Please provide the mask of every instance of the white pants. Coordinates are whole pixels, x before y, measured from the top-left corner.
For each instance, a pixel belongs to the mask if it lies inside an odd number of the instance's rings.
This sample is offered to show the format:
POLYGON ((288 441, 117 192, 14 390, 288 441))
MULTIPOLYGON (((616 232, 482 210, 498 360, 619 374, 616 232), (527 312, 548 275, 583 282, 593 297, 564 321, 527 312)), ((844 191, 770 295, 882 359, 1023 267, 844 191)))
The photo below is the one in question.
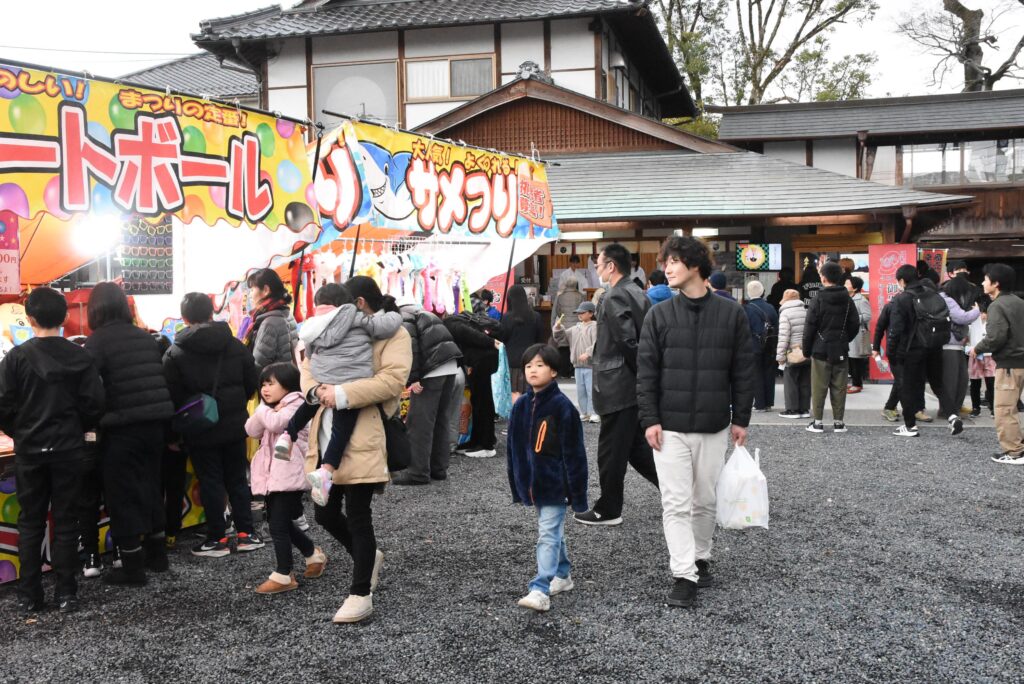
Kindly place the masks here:
POLYGON ((712 434, 663 431, 662 450, 653 452, 662 500, 664 532, 670 557, 670 567, 673 577, 697 582, 696 560, 710 558, 716 519, 716 487, 724 464, 728 441, 728 429, 712 434))

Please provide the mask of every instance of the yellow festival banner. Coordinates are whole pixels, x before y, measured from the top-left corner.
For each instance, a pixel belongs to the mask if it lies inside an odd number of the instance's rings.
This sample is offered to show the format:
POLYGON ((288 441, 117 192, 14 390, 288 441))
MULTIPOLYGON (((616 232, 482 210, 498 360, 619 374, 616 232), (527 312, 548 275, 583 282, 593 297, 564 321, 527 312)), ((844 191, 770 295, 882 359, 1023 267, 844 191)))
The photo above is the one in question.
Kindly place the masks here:
POLYGON ((239 107, 196 98, 0 62, 0 211, 7 210, 27 221, 44 211, 64 221, 82 214, 128 216, 155 219, 172 213, 187 224, 197 218, 212 226, 222 219, 233 225, 265 226, 273 231, 286 227, 297 233, 317 222, 310 170, 306 155, 305 127, 291 121, 239 107))
POLYGON ((326 151, 321 154, 315 190, 322 218, 332 221, 337 230, 364 223, 383 228, 461 236, 557 238, 559 232, 543 163, 494 151, 459 145, 369 123, 348 121, 331 134, 326 151))

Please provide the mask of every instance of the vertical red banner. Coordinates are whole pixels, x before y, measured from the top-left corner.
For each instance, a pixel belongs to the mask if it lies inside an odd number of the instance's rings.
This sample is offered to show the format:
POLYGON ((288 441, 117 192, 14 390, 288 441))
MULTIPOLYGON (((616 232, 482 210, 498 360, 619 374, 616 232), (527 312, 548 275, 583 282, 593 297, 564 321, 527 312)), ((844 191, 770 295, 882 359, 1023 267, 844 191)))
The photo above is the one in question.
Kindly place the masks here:
POLYGON ((0 295, 17 295, 21 292, 20 273, 20 255, 19 216, 8 210, 1 210, 0 215, 0 295))
POLYGON ((499 310, 502 314, 505 312, 505 306, 504 295, 506 288, 506 281, 509 287, 515 284, 514 271, 508 271, 506 275, 505 273, 493 277, 485 284, 483 289, 489 290, 494 294, 493 306, 499 310))
MULTIPOLYGON (((906 264, 915 265, 917 260, 917 246, 912 244, 869 245, 870 297, 872 319, 870 328, 873 338, 879 313, 900 291, 895 276, 897 269, 906 264)), ((875 363, 870 363, 870 378, 876 380, 884 379, 892 380, 891 374, 881 372, 875 363)))

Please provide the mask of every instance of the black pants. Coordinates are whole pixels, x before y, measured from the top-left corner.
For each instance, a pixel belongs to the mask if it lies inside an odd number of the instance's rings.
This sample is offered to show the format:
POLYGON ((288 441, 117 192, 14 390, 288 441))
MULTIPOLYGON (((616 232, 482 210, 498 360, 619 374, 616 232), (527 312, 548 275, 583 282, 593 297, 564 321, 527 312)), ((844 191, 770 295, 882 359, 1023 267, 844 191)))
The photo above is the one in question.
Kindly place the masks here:
POLYGON ((968 359, 962 349, 951 350, 943 349, 941 353, 942 365, 942 390, 938 395, 940 400, 939 417, 947 419, 951 416, 958 416, 966 396, 969 384, 968 365, 968 359))
POLYGON ((652 452, 639 425, 638 407, 634 405, 617 412, 601 415, 600 431, 597 456, 601 496, 592 508, 604 518, 618 518, 621 514, 623 503, 624 481, 628 465, 632 465, 638 473, 657 487, 658 480, 652 452))
POLYGON ((164 532, 169 536, 176 536, 181 530, 187 475, 188 453, 182 446, 178 451, 164 448, 161 466, 161 498, 164 503, 165 519, 164 532))
POLYGON ((250 492, 246 477, 248 465, 245 439, 240 439, 236 441, 213 445, 197 443, 189 444, 189 453, 199 480, 201 502, 206 510, 207 540, 218 540, 224 537, 226 526, 224 514, 225 499, 230 503, 233 518, 237 531, 249 534, 253 533, 250 492))
POLYGON ((571 349, 568 345, 563 347, 558 347, 561 366, 559 375, 566 378, 574 378, 574 367, 571 361, 571 349))
MULTIPOLYGON (((981 390, 982 379, 970 379, 970 389, 972 404, 972 408, 978 410, 982 407, 981 390)), ((984 406, 987 406, 992 412, 995 391, 994 388, 995 377, 984 377, 985 387, 985 391, 984 406)))
POLYGON ((904 368, 904 361, 901 359, 898 360, 890 358, 889 360, 890 370, 894 378, 889 397, 884 408, 887 410, 895 411, 901 400, 904 368))
POLYGON ((93 453, 82 461, 81 485, 79 500, 80 504, 78 513, 79 539, 84 554, 99 554, 99 524, 101 519, 102 481, 96 457, 93 453))
POLYGON ((810 381, 811 365, 808 361, 800 365, 787 364, 784 374, 784 385, 785 407, 787 411, 794 411, 804 414, 810 413, 811 393, 811 385, 810 381))
POLYGON ((111 535, 123 550, 131 550, 139 546, 138 538, 144 534, 160 533, 164 531, 165 519, 163 503, 160 493, 160 481, 164 443, 164 427, 159 421, 106 428, 102 432, 100 444, 100 462, 107 510, 110 516, 111 535))
MULTIPOLYGON (((937 397, 942 397, 944 383, 943 374, 943 349, 939 349, 930 351, 920 350, 923 357, 924 371, 927 384, 930 385, 933 393, 937 397)), ((918 410, 924 410, 926 405, 925 398, 925 388, 923 383, 920 388, 918 410)))
POLYGON ((293 520, 303 514, 302 491, 290 491, 288 492, 271 492, 266 495, 266 510, 269 528, 273 543, 276 559, 276 572, 285 575, 291 574, 293 567, 292 546, 299 550, 306 559, 314 554, 314 544, 306 534, 293 524, 293 520))
POLYGON ((755 357, 755 372, 754 405, 755 409, 766 409, 774 406, 776 377, 778 366, 775 355, 775 346, 766 347, 755 357))
MULTIPOLYGON (((360 409, 334 409, 329 442, 323 451, 322 463, 327 464, 337 469, 354 431, 360 409)), ((321 407, 303 402, 289 421, 286 431, 294 442, 299 432, 306 427, 321 407)))
POLYGON ((449 415, 454 383, 454 375, 446 375, 420 380, 423 390, 418 394, 412 393, 407 421, 411 450, 411 461, 405 476, 421 482, 427 482, 431 476, 441 478, 447 474, 450 457, 449 415))
POLYGON ((31 461, 31 455, 24 458, 17 457, 15 462, 16 496, 20 510, 18 518, 20 575, 19 591, 28 598, 38 600, 43 599, 42 578, 42 549, 46 529, 48 509, 52 513, 54 540, 50 548, 50 559, 57 578, 57 597, 76 595, 78 517, 82 480, 87 467, 81 452, 72 452, 61 458, 46 458, 42 463, 31 461))
POLYGON ((904 422, 907 428, 916 427, 916 413, 924 408, 924 390, 926 379, 928 375, 927 351, 918 349, 911 349, 906 354, 903 361, 903 378, 901 396, 904 422))
POLYGON ((865 380, 869 377, 869 373, 868 358, 858 358, 850 357, 849 361, 851 381, 851 385, 855 387, 862 388, 865 380))
POLYGON ((467 377, 467 383, 471 391, 472 423, 469 444, 479 448, 488 449, 494 449, 496 442, 494 422, 495 416, 495 408, 493 398, 491 380, 491 374, 484 372, 477 372, 473 371, 467 377))
POLYGON ((335 485, 331 487, 326 505, 322 507, 315 505, 315 520, 343 546, 353 559, 353 575, 350 593, 361 596, 370 595, 370 584, 377 548, 372 519, 372 498, 377 484, 357 484, 355 485, 335 485))

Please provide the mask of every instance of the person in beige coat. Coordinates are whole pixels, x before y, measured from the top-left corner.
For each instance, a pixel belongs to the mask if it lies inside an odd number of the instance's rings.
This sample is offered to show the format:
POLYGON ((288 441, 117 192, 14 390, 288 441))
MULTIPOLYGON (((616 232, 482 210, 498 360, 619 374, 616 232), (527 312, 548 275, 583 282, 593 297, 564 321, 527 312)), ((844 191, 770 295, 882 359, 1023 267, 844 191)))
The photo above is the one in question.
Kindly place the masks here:
POLYGON ((784 291, 780 306, 779 319, 779 331, 776 355, 776 360, 781 364, 785 364, 784 381, 785 410, 778 415, 784 418, 796 419, 810 417, 811 390, 810 385, 810 363, 808 359, 798 363, 792 363, 786 356, 793 350, 800 351, 803 338, 803 331, 806 318, 806 307, 800 297, 800 291, 793 289, 784 291))
MULTIPOLYGON (((325 506, 315 506, 315 520, 342 544, 353 558, 353 576, 349 595, 332 620, 336 623, 349 623, 361 621, 373 613, 372 594, 377 584, 384 556, 377 548, 373 527, 371 505, 374 492, 390 481, 387 460, 386 441, 380 406, 388 417, 395 414, 412 366, 411 338, 405 328, 399 328, 393 337, 372 343, 374 376, 335 386, 318 384, 309 372, 308 363, 303 361, 301 390, 308 399, 319 403, 325 408, 361 408, 351 439, 333 476, 333 483, 325 506)), ((384 298, 374 280, 358 275, 345 284, 355 300, 357 308, 370 316, 384 310, 396 310, 393 298, 384 298)), ((317 468, 321 453, 320 446, 329 440, 331 411, 321 409, 310 424, 309 447, 306 459, 307 473, 317 468)))

